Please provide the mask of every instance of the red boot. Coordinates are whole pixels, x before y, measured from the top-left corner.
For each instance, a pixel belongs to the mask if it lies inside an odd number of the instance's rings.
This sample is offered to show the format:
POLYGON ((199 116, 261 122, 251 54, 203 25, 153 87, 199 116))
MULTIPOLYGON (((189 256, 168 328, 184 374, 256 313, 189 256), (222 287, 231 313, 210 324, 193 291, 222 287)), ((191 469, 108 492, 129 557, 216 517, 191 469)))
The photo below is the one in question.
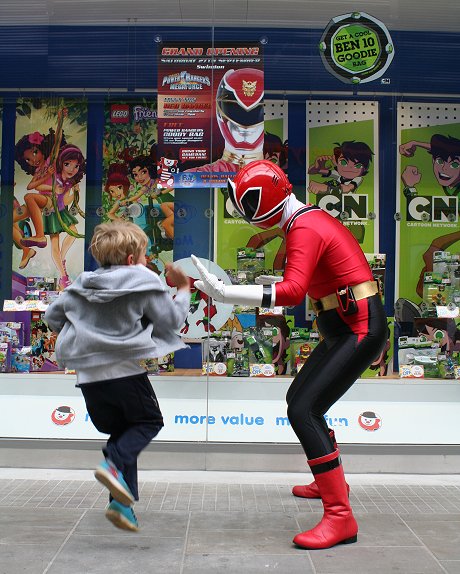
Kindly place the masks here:
MULTIPOLYGON (((292 494, 297 497, 300 497, 310 499, 317 499, 321 498, 318 487, 315 481, 307 485, 297 485, 292 488, 292 494)), ((336 442, 334 430, 329 429, 329 435, 333 443, 334 449, 337 449, 337 442, 336 442)), ((347 489, 349 494, 350 489, 349 485, 347 483, 347 489)))
POLYGON ((324 513, 321 521, 311 530, 298 534, 293 541, 298 546, 308 549, 324 549, 340 544, 346 544, 356 542, 357 538, 358 526, 353 514, 349 503, 347 487, 344 476, 338 448, 332 454, 308 461, 315 478, 323 503, 324 513))

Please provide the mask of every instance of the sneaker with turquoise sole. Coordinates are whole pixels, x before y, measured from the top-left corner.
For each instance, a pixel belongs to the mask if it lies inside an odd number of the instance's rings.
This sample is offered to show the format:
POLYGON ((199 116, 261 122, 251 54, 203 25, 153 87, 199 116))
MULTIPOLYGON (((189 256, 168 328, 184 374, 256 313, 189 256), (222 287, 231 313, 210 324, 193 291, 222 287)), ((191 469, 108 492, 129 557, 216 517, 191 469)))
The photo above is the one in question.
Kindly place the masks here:
POLYGON ((94 473, 96 479, 104 485, 109 490, 112 497, 117 501, 125 506, 129 506, 134 502, 134 498, 121 472, 116 468, 114 464, 109 461, 105 460, 97 467, 94 473))
POLYGON ((106 518, 116 527, 123 530, 134 531, 138 531, 139 529, 138 521, 132 507, 124 505, 114 500, 108 504, 105 514, 106 518))

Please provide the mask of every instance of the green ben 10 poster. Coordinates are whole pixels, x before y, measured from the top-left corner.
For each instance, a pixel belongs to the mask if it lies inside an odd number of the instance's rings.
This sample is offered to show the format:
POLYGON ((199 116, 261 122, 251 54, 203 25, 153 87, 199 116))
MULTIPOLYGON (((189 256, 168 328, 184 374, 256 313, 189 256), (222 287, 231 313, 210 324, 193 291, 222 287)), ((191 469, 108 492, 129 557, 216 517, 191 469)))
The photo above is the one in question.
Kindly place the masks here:
POLYGON ((307 189, 310 202, 317 205, 347 226, 356 238, 365 252, 378 252, 378 103, 362 101, 321 101, 307 101, 307 189))
POLYGON ((454 255, 460 253, 460 232, 458 218, 458 206, 460 191, 460 126, 456 104, 402 103, 398 105, 398 144, 396 254, 396 296, 420 305, 424 296, 424 280, 436 269, 436 257, 441 253, 454 255))

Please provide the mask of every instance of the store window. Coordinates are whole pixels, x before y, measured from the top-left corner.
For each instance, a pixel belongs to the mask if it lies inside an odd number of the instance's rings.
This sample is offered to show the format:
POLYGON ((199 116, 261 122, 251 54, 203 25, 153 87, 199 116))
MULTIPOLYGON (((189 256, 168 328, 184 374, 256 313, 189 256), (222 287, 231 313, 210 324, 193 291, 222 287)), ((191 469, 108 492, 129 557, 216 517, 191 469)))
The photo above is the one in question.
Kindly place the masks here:
POLYGON ((0 386, 2 409, 0 437, 99 438, 88 417, 72 373, 62 373, 54 355, 55 336, 43 321, 43 311, 84 270, 96 269, 87 247, 98 222, 126 219, 140 226, 148 235, 147 265, 165 281, 165 264, 174 261, 188 274, 192 291, 190 313, 180 332, 189 349, 144 362, 162 404, 166 422, 160 441, 297 442, 286 414, 285 395, 292 380, 320 341, 314 306, 308 298, 292 308, 226 304, 215 301, 193 285, 199 276, 191 254, 227 285, 271 284, 282 278, 286 262, 286 240, 279 225, 262 230, 244 221, 226 186, 246 164, 266 159, 284 171, 298 200, 320 207, 349 229, 364 252, 380 289, 387 315, 388 339, 384 349, 347 394, 325 415, 328 426, 340 428, 342 442, 397 443, 406 420, 426 416, 437 424, 409 437, 412 443, 460 442, 447 425, 458 409, 460 370, 460 249, 458 192, 460 179, 460 106, 450 44, 458 30, 434 31, 432 14, 405 15, 412 3, 398 3, 396 11, 357 5, 361 12, 335 14, 332 5, 307 10, 303 3, 243 3, 238 7, 219 1, 198 3, 194 15, 189 7, 158 2, 127 5, 108 15, 97 0, 80 11, 62 13, 58 3, 48 16, 33 12, 24 20, 12 5, 3 17, 1 52, 5 70, 1 82, 1 240, 0 386), (24 416, 16 420, 14 414, 19 395, 24 416), (38 58, 32 67, 29 58, 31 44, 38 58), (55 418, 56 409, 71 415, 55 418))

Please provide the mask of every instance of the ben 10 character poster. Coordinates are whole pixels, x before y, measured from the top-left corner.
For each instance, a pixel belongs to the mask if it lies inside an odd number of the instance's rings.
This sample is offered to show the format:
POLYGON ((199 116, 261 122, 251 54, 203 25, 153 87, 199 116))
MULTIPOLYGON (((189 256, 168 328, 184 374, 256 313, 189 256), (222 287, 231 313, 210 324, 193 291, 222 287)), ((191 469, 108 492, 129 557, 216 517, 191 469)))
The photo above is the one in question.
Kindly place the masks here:
POLYGON ((460 252, 459 208, 460 186, 460 124, 457 106, 453 104, 427 103, 399 103, 398 108, 398 139, 397 208, 398 220, 396 228, 396 252, 397 256, 396 273, 396 292, 400 298, 410 301, 418 305, 423 297, 423 286, 424 274, 433 271, 433 254, 437 251, 456 254, 460 252))
MULTIPOLYGON (((280 228, 276 227, 258 232, 254 226, 247 223, 235 210, 228 196, 226 188, 216 190, 216 253, 216 261, 223 269, 236 269, 236 259, 237 249, 244 246, 256 249, 263 248, 265 252, 265 262, 267 269, 280 270, 284 268, 285 258, 285 245, 284 236, 280 228)), ((265 100, 264 113, 264 130, 263 159, 269 160, 278 165, 287 173, 288 167, 288 146, 287 133, 288 103, 283 101, 275 101, 265 100)))
POLYGON ((356 238, 365 252, 378 251, 378 123, 378 103, 365 101, 321 101, 307 101, 307 201, 317 205, 347 226, 356 238))
POLYGON ((13 229, 13 252, 12 265, 13 271, 24 276, 46 276, 56 278, 59 289, 64 289, 83 270, 84 256, 86 152, 87 128, 87 105, 85 101, 74 99, 19 98, 17 102, 16 111, 13 229))
POLYGON ((150 268, 160 273, 164 270, 164 263, 172 260, 174 232, 174 187, 166 185, 158 185, 157 174, 157 116, 156 101, 143 100, 138 102, 116 101, 108 102, 105 107, 105 125, 103 145, 103 168, 102 221, 122 219, 134 222, 144 230, 149 238, 148 255, 150 268))

